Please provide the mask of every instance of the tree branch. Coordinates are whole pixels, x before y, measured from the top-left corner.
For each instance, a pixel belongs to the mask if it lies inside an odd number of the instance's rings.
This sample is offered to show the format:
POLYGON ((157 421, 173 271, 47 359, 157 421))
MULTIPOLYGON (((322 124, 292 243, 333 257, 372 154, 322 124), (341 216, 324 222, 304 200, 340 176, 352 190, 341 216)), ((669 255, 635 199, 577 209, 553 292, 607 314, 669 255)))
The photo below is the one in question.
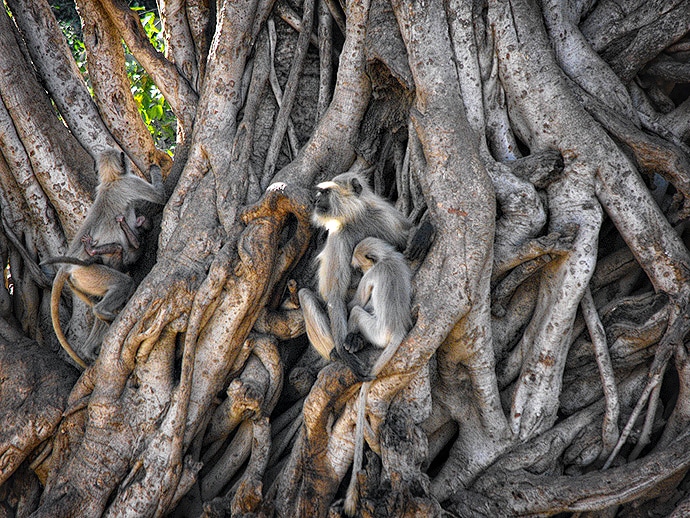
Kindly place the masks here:
POLYGON ((125 70, 125 59, 120 37, 115 27, 110 20, 103 4, 98 0, 78 0, 77 5, 80 13, 89 13, 81 19, 87 56, 87 65, 96 103, 103 120, 122 149, 127 153, 139 170, 147 171, 152 163, 165 165, 171 161, 165 153, 156 149, 150 133, 139 114, 132 95, 130 83, 125 70))
MULTIPOLYGON (((187 55, 181 63, 172 64, 161 53, 157 51, 149 41, 138 17, 123 0, 102 0, 103 9, 108 15, 111 22, 120 34, 134 56, 150 75, 169 104, 182 125, 184 136, 190 132, 195 119, 198 96, 188 80, 176 67, 176 64, 183 71, 187 68, 188 72, 193 70, 192 64, 186 62, 187 55)), ((185 23, 177 26, 184 27, 185 23)), ((180 48, 175 45, 174 50, 180 48)))

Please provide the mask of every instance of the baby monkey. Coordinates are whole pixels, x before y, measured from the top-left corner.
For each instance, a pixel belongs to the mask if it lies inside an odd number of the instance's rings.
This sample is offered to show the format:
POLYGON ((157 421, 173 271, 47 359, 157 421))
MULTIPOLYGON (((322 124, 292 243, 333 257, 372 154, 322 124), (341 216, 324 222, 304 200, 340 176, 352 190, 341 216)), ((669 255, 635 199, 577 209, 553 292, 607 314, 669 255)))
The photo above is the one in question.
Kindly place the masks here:
MULTIPOLYGON (((403 255, 391 245, 381 239, 370 237, 364 239, 355 247, 351 263, 353 267, 361 269, 364 275, 358 285, 356 293, 349 305, 351 309, 348 321, 348 336, 346 346, 350 345, 351 353, 361 348, 361 343, 352 340, 356 333, 361 333, 366 340, 379 349, 383 349, 370 371, 368 379, 375 379, 392 357, 412 326, 411 310, 412 298, 412 273, 403 255)), ((359 401, 355 438, 355 448, 351 480, 347 492, 345 503, 345 511, 347 515, 354 516, 357 505, 357 474, 361 468, 363 452, 366 400, 371 381, 365 381, 360 388, 359 401)))

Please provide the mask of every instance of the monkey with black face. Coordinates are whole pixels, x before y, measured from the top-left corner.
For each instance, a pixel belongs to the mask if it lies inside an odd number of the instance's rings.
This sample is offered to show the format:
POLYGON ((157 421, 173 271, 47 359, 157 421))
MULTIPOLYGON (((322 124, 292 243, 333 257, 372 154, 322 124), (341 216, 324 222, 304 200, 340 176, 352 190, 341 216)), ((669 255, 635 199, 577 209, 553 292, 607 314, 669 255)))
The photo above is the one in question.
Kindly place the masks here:
POLYGON ((142 251, 133 247, 119 219, 123 218, 131 228, 136 228, 138 218, 133 209, 139 201, 147 201, 163 205, 166 199, 160 168, 156 164, 150 168, 151 184, 130 172, 125 154, 113 150, 102 154, 98 160, 99 183, 96 198, 79 230, 70 243, 66 256, 85 261, 88 265, 70 264, 61 266, 54 279, 51 295, 51 316, 55 332, 62 346, 77 364, 85 368, 85 364, 73 350, 61 329, 59 319, 59 302, 62 289, 66 282, 79 298, 91 306, 95 316, 103 321, 110 322, 115 318, 116 312, 125 303, 134 287, 134 281, 126 272, 138 258, 142 251), (85 249, 84 239, 92 243, 119 244, 121 253, 113 252, 99 254, 103 264, 89 264, 91 257, 85 249), (94 297, 100 298, 100 302, 94 303, 94 297))
POLYGON ((377 237, 388 241, 401 250, 405 248, 410 222, 387 201, 373 192, 362 175, 355 172, 347 172, 317 186, 317 198, 312 219, 314 224, 328 231, 325 245, 318 255, 318 287, 319 295, 326 305, 326 313, 320 300, 308 289, 300 290, 299 297, 304 316, 306 330, 311 343, 323 358, 330 359, 333 350, 360 376, 364 368, 358 358, 343 347, 347 332, 347 304, 357 284, 358 277, 353 275, 353 270, 350 263, 355 245, 367 237, 377 237))
MULTIPOLYGON (((351 263, 353 267, 361 269, 364 274, 359 284, 355 295, 350 304, 351 309, 348 324, 349 334, 361 333, 373 346, 382 350, 369 373, 369 378, 374 379, 391 359, 412 326, 411 310, 412 296, 412 273, 403 255, 388 243, 380 239, 369 237, 363 240, 355 247, 351 263)), ((363 451, 366 401, 371 382, 367 380, 361 385, 355 437, 355 450, 351 480, 347 492, 344 511, 350 516, 354 515, 357 504, 357 474, 361 468, 363 451)))

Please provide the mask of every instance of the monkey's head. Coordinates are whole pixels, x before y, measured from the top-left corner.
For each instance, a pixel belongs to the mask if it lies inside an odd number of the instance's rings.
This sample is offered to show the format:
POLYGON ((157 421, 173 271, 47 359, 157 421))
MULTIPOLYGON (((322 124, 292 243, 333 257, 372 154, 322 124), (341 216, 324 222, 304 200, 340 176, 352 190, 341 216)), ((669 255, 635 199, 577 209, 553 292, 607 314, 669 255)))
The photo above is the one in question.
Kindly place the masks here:
POLYGON ((104 152, 99 155, 97 159, 97 167, 100 185, 104 185, 112 182, 129 172, 129 166, 126 155, 121 151, 113 149, 104 152))
POLYGON ((331 181, 323 182, 317 185, 316 201, 312 220, 315 225, 333 231, 338 231, 344 226, 354 221, 359 217, 363 215, 366 209, 365 198, 373 193, 360 173, 348 172, 334 177, 331 181))
POLYGON ((372 267, 387 256, 398 253, 394 246, 381 239, 372 237, 367 237, 358 243, 354 249, 351 264, 353 268, 360 269, 365 273, 372 267))

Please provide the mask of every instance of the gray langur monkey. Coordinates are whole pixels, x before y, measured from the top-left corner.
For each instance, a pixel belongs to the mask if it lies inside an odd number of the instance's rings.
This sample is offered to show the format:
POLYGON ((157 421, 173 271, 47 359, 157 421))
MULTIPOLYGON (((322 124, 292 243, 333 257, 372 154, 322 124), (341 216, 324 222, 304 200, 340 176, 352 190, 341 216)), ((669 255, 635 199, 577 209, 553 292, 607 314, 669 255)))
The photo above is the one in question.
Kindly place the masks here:
MULTIPOLYGON (((364 274, 359 284, 355 295, 350 304, 351 309, 348 324, 349 333, 360 333, 374 346, 383 350, 370 370, 370 379, 375 379, 392 357, 412 326, 411 310, 412 298, 412 273, 403 255, 388 243, 380 239, 369 237, 363 240, 355 247, 351 263, 353 267, 361 269, 364 274)), ((355 448, 351 479, 347 491, 345 503, 345 513, 349 516, 354 516, 357 505, 357 474, 361 469, 363 453, 366 402, 371 381, 365 381, 360 389, 355 437, 355 448)))
POLYGON ((405 248, 407 237, 411 224, 393 205, 373 192, 362 175, 356 172, 346 172, 317 185, 317 194, 312 221, 318 227, 326 229, 328 233, 324 247, 318 255, 318 290, 321 300, 307 288, 299 291, 299 299, 303 312, 307 334, 310 342, 323 358, 330 359, 333 349, 338 357, 346 363, 361 377, 363 368, 359 359, 343 347, 347 332, 347 304, 357 284, 358 276, 354 276, 351 264, 352 253, 356 244, 366 237, 377 237, 386 240, 401 250, 405 248))
POLYGON ((137 228, 137 220, 143 226, 145 220, 139 220, 135 212, 135 204, 140 201, 147 201, 162 205, 166 200, 160 167, 152 165, 150 169, 151 184, 130 172, 127 159, 123 152, 112 150, 101 154, 97 161, 99 180, 96 197, 84 221, 68 247, 66 256, 82 261, 88 264, 66 264, 60 267, 54 278, 51 293, 51 315, 53 326, 59 342, 76 363, 85 369, 86 364, 71 347, 61 328, 59 318, 59 302, 63 287, 66 282, 75 294, 92 308, 94 315, 102 321, 110 322, 116 317, 116 313, 127 300, 134 286, 134 281, 126 272, 140 256, 141 250, 137 247, 133 247, 122 224, 123 220, 130 228, 137 228), (111 248, 98 254, 103 264, 90 263, 92 256, 87 251, 87 247, 98 250, 98 243, 110 245, 119 244, 120 248, 111 248), (101 298, 97 303, 94 297, 101 298))

